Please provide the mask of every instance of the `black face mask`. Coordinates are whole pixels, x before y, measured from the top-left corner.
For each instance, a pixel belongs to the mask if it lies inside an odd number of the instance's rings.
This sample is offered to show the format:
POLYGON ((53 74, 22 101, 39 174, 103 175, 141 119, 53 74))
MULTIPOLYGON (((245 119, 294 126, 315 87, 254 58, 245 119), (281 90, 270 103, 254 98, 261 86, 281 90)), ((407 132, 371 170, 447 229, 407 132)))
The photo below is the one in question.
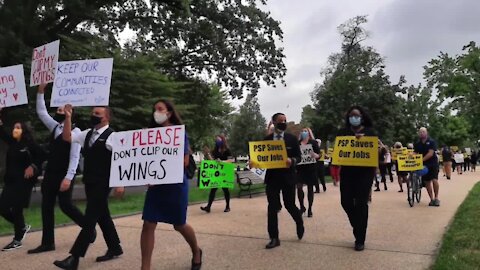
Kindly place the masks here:
POLYGON ((275 126, 278 130, 283 131, 285 131, 287 127, 287 124, 285 123, 277 123, 275 126))
POLYGON ((63 114, 55 113, 54 117, 52 118, 56 121, 60 123, 64 121, 65 119, 65 114, 63 114))
POLYGON ((90 126, 93 127, 101 123, 102 117, 100 117, 92 115, 90 118, 90 126))

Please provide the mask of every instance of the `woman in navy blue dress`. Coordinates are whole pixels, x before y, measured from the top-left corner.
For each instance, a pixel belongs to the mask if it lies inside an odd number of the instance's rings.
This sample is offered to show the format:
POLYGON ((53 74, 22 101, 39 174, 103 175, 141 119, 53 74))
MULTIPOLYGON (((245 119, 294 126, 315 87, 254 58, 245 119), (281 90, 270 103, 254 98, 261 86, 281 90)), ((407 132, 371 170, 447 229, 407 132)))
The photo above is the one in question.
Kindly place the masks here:
MULTIPOLYGON (((155 230, 158 222, 172 224, 175 230, 179 232, 185 239, 190 246, 192 251, 192 269, 200 269, 202 262, 202 251, 198 246, 194 230, 191 226, 186 223, 186 219, 188 203, 188 180, 184 172, 183 183, 175 184, 157 185, 149 186, 145 200, 143 214, 142 218, 144 222, 141 235, 141 246, 142 262, 141 269, 144 270, 150 269, 153 249, 155 240, 155 230)), ((159 100, 154 105, 151 121, 149 127, 151 128, 178 125, 182 125, 182 122, 172 103, 166 100, 159 100)), ((189 144, 187 134, 185 136, 184 168, 188 166, 189 160, 189 144)))

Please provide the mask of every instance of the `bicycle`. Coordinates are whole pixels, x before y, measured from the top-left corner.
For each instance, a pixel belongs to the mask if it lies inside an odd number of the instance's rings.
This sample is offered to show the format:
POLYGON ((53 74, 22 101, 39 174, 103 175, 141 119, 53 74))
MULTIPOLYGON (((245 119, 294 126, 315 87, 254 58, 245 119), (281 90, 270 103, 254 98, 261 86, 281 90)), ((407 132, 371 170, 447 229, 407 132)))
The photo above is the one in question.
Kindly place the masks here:
POLYGON ((414 205, 416 199, 418 205, 419 202, 420 204, 421 196, 421 192, 423 185, 422 176, 427 174, 428 172, 428 168, 424 166, 424 169, 410 172, 408 179, 409 185, 407 192, 407 199, 410 206, 411 207, 415 206, 414 205))

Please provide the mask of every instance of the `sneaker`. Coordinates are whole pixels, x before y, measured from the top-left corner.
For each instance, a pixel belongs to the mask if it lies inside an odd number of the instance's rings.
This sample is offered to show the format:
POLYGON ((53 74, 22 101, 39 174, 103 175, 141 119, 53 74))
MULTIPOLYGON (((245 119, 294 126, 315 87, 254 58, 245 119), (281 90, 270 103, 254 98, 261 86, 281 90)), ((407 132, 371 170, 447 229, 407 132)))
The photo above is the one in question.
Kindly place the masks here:
POLYGON ((23 235, 21 241, 23 241, 25 239, 26 235, 30 230, 31 229, 31 225, 26 224, 25 228, 23 230, 23 235))
POLYGON ((22 247, 22 243, 21 241, 13 240, 13 241, 3 248, 2 251, 9 251, 17 249, 22 247))
POLYGON ((431 200, 431 201, 428 206, 435 206, 435 200, 431 200))
POLYGON ((434 201, 434 206, 439 207, 440 205, 440 200, 436 199, 434 201))

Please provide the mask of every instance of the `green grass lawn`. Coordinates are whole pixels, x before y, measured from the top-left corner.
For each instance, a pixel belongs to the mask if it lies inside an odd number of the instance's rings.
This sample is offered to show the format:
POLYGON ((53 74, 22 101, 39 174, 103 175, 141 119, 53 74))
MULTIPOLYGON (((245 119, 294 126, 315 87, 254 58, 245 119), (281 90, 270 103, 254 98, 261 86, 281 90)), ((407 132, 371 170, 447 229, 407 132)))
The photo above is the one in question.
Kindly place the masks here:
POLYGON ((450 227, 444 237, 440 251, 433 267, 432 270, 461 269, 480 269, 480 183, 477 183, 459 208, 450 227))
MULTIPOLYGON (((112 216, 118 216, 132 214, 141 212, 143 208, 144 198, 144 194, 135 194, 124 196, 122 199, 112 198, 110 200, 109 206, 112 216)), ((41 210, 40 205, 32 205, 24 211, 26 223, 30 224, 33 229, 39 229, 42 227, 41 216, 41 210)), ((189 203, 196 203, 208 201, 209 190, 201 190, 196 187, 191 186, 189 192, 189 203)), ((55 209, 55 218, 56 224, 62 224, 71 223, 71 221, 57 206, 55 209)), ((0 217, 0 235, 13 234, 13 226, 0 217)), ((253 192, 263 192, 263 184, 255 185, 253 192)), ((80 201, 75 203, 83 212, 85 208, 85 201, 80 201)), ((238 196, 239 190, 237 185, 233 191, 232 189, 231 196, 234 197, 238 196)), ((223 198, 223 193, 221 190, 216 193, 216 198, 223 198)))

